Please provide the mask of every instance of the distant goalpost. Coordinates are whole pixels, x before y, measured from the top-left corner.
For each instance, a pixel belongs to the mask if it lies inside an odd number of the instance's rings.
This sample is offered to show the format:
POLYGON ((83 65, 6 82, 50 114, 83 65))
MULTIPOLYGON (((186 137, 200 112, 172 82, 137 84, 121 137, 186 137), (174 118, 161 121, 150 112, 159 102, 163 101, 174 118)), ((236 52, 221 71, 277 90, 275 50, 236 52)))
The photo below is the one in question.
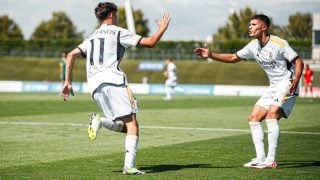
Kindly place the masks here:
POLYGON ((124 4, 125 10, 126 19, 127 25, 129 30, 135 34, 136 33, 133 14, 132 10, 131 1, 132 0, 125 0, 124 4))

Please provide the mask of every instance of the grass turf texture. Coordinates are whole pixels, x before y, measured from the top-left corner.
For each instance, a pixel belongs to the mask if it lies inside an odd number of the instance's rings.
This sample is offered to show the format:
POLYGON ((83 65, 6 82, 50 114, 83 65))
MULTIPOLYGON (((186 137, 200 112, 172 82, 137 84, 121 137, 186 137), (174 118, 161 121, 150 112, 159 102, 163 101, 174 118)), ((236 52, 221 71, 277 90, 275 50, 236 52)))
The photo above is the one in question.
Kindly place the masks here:
MULTIPOLYGON (((138 117, 141 128, 140 146, 136 162, 138 168, 149 173, 144 176, 129 178, 158 179, 299 179, 318 179, 320 175, 319 169, 320 163, 320 144, 319 140, 320 124, 320 100, 298 99, 293 112, 289 119, 280 121, 280 126, 282 131, 278 153, 278 160, 279 168, 275 170, 255 170, 248 168, 243 168, 242 164, 250 160, 254 155, 254 150, 248 130, 247 117, 258 97, 229 97, 207 96, 175 96, 173 101, 162 101, 162 96, 138 95, 140 110, 138 117), (296 132, 311 132, 307 134, 300 134, 296 132), (230 131, 226 129, 233 129, 236 131, 230 131), (172 128, 161 128, 164 126, 172 128)), ((0 179, 19 179, 23 178, 36 179, 127 179, 128 177, 121 174, 122 170, 124 154, 124 134, 119 134, 103 129, 99 132, 97 140, 92 143, 88 139, 86 131, 89 111, 100 111, 88 94, 78 94, 67 103, 63 102, 56 94, 17 93, 0 93, 0 163, 0 179)))

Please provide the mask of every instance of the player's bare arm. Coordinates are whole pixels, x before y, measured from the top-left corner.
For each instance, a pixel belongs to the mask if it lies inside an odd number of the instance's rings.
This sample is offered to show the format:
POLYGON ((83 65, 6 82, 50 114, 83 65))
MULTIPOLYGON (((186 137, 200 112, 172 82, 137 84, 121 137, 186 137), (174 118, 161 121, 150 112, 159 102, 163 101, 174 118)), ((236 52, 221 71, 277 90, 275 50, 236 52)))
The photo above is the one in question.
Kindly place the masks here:
POLYGON ((218 61, 226 63, 236 63, 240 61, 241 61, 236 54, 220 53, 216 53, 212 51, 211 51, 206 47, 202 48, 196 48, 194 51, 195 54, 202 57, 207 58, 211 58, 218 61))
POLYGON ((64 101, 67 101, 68 98, 70 93, 74 93, 72 91, 72 83, 71 85, 72 79, 72 71, 75 59, 81 55, 81 53, 79 49, 77 48, 68 53, 66 60, 66 77, 64 85, 62 90, 61 95, 63 97, 64 101))
POLYGON ((304 64, 301 58, 298 56, 293 62, 295 65, 295 76, 293 80, 292 85, 290 89, 290 93, 293 93, 298 86, 300 78, 303 72, 304 66, 304 64))
POLYGON ((158 27, 158 29, 156 33, 152 36, 148 37, 143 37, 140 41, 139 45, 146 47, 152 48, 161 38, 164 33, 168 27, 171 19, 170 15, 166 12, 165 12, 161 20, 155 20, 158 27))

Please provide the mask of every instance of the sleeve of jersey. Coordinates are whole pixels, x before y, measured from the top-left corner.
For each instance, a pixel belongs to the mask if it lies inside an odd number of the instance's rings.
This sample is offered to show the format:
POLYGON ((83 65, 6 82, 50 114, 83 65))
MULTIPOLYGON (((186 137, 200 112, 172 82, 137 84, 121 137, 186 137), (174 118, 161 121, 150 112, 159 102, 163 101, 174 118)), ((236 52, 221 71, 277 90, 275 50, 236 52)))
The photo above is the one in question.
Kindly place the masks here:
POLYGON ((120 41, 121 45, 125 47, 126 48, 130 46, 137 46, 142 37, 139 35, 137 35, 133 33, 130 31, 126 30, 122 30, 121 32, 120 30, 120 41))
POLYGON ((292 62, 298 55, 290 46, 286 41, 284 48, 284 55, 286 59, 290 62, 292 62))
POLYGON ((240 59, 248 60, 249 59, 254 59, 254 57, 251 51, 250 50, 250 43, 248 44, 243 48, 237 52, 236 51, 236 56, 240 59))
POLYGON ((87 53, 87 50, 85 45, 85 41, 83 42, 79 45, 77 47, 80 51, 82 56, 85 58, 87 53))

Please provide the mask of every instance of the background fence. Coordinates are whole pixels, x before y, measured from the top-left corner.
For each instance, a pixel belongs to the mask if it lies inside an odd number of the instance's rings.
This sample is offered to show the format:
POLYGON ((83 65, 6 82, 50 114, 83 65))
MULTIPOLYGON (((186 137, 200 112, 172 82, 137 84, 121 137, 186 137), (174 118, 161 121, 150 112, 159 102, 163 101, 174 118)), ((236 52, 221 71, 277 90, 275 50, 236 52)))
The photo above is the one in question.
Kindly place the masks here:
MULTIPOLYGON (((176 60, 190 60, 201 59, 193 53, 194 49, 192 48, 178 49, 174 48, 162 49, 135 48, 135 49, 131 48, 133 49, 128 49, 126 55, 125 53, 125 58, 129 59, 144 60, 160 60, 168 58, 172 58, 176 60)), ((5 56, 28 57, 60 57, 60 51, 62 50, 53 49, 45 48, 47 49, 31 50, 16 49, 12 49, 5 51, 0 51, 0 56, 5 56)), ((300 49, 296 49, 296 50, 300 56, 304 59, 311 59, 311 49, 302 48, 300 49)), ((222 52, 235 52, 238 50, 234 49, 227 49, 222 52)))

